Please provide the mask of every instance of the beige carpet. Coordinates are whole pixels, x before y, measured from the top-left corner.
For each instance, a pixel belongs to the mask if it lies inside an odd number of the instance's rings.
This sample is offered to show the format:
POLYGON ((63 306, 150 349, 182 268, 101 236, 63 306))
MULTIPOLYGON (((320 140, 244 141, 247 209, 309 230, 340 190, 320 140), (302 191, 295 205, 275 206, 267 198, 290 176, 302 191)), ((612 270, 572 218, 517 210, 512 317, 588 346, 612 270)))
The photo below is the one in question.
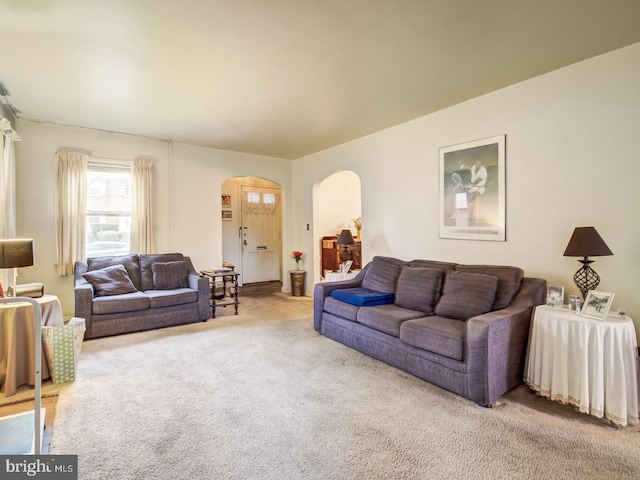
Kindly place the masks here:
POLYGON ((204 323, 84 342, 76 382, 61 389, 50 447, 51 453, 79 455, 79 479, 547 479, 585 479, 640 478, 640 428, 618 429, 532 394, 523 386, 506 396, 502 406, 488 410, 318 335, 312 328, 312 299, 277 295, 243 300, 238 317, 223 311, 221 317, 204 323))

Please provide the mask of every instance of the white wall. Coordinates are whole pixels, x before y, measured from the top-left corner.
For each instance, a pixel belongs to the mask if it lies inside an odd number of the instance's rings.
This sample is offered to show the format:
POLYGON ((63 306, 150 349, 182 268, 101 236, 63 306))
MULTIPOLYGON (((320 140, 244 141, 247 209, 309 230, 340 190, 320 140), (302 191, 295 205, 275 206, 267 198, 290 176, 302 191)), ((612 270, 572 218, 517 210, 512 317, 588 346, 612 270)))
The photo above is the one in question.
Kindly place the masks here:
POLYGON ((527 275, 546 278, 550 284, 565 285, 565 295, 579 293, 571 277, 581 265, 573 258, 561 256, 575 226, 595 226, 615 255, 597 258, 593 266, 602 278, 599 290, 615 293, 614 307, 624 306, 636 323, 636 330, 640 333, 640 216, 637 211, 640 160, 636 143, 640 124, 640 43, 565 68, 295 161, 293 167, 296 201, 294 238, 298 248, 310 250, 321 232, 310 235, 300 227, 312 214, 312 191, 317 182, 336 170, 347 169, 358 173, 362 184, 363 252, 365 262, 375 255, 390 255, 405 259, 424 258, 465 263, 515 264, 523 267, 527 275), (491 136, 506 133, 507 241, 497 242, 439 239, 438 148, 491 136))
MULTIPOLYGON (((229 177, 253 175, 270 179, 282 186, 284 193, 291 187, 291 161, 178 144, 148 138, 18 120, 16 128, 23 140, 16 145, 17 207, 17 236, 34 238, 36 261, 34 266, 19 270, 18 283, 39 282, 45 283, 45 292, 59 296, 66 318, 74 314, 73 281, 72 276, 58 277, 55 271, 55 171, 54 152, 61 147, 81 148, 90 151, 95 157, 129 159, 139 155, 154 157, 154 197, 153 212, 157 252, 179 251, 191 257, 196 268, 220 265, 222 258, 220 199, 222 182, 229 177)), ((291 229, 290 214, 283 216, 285 233, 291 229)), ((292 212, 287 200, 290 195, 283 194, 283 209, 292 212)), ((291 247, 285 240, 284 251, 291 247)))
POLYGON ((354 172, 343 171, 332 174, 318 185, 318 193, 314 201, 317 203, 318 218, 314 226, 318 230, 319 236, 326 236, 339 234, 342 229, 350 229, 355 237, 356 231, 352 220, 361 216, 361 189, 359 177, 354 172))

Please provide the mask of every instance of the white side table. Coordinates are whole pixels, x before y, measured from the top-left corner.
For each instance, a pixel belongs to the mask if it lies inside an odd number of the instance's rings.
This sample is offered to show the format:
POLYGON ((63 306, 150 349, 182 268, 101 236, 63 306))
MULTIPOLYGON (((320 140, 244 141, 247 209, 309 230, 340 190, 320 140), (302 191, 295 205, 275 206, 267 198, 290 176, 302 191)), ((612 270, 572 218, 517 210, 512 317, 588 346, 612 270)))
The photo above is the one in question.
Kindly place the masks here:
POLYGON ((325 273, 325 281, 329 282, 338 281, 349 280, 355 277, 361 271, 352 271, 348 273, 333 272, 329 272, 325 273))
POLYGON ((635 329, 631 318, 627 316, 609 315, 605 321, 596 320, 578 315, 565 308, 538 306, 534 310, 526 360, 524 381, 532 390, 555 401, 573 405, 581 412, 590 414, 599 418, 605 417, 613 423, 622 426, 637 424, 639 420, 638 397, 638 384, 636 366, 636 351, 637 345, 635 329))

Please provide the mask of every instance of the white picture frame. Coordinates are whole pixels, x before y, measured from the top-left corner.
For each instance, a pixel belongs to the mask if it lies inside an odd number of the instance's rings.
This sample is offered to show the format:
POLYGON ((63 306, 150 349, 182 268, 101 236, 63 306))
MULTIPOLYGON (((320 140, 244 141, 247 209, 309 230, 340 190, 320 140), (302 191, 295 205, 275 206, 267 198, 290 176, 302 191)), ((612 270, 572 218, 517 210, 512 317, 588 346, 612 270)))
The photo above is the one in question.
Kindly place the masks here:
POLYGON ((440 203, 439 238, 475 240, 506 241, 505 208, 505 190, 506 136, 505 134, 440 148, 439 153, 439 183, 440 203))
POLYGON ((581 310, 580 315, 602 321, 605 320, 611 307, 615 294, 613 293, 591 290, 590 290, 587 295, 581 310))
POLYGON ((564 286, 548 285, 547 290, 547 294, 546 305, 554 307, 563 307, 564 303, 564 286))

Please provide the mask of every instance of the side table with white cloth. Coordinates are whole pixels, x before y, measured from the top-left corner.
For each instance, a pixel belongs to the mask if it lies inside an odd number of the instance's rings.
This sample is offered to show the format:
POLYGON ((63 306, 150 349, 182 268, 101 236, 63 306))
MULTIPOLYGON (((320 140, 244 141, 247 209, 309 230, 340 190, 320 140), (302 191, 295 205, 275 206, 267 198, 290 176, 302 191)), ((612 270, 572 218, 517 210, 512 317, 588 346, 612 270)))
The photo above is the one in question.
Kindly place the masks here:
POLYGON ((590 414, 599 418, 605 417, 615 425, 622 426, 639 424, 638 383, 636 359, 637 340, 634 325, 630 317, 611 314, 603 321, 579 315, 566 308, 551 307, 542 305, 535 308, 532 321, 525 367, 525 383, 540 395, 561 403, 574 405, 580 412, 590 414))
MULTIPOLYGON (((6 397, 15 394, 17 387, 25 384, 34 385, 35 380, 34 339, 35 334, 34 313, 34 308, 32 304, 25 302, 0 304, 0 385, 6 397)), ((42 308, 42 326, 60 326, 64 324, 61 305, 58 297, 51 295, 46 295, 34 299, 42 308)), ((49 370, 43 353, 41 359, 41 368, 42 380, 50 377, 49 370)))
POLYGON ((355 277, 361 271, 359 270, 355 271, 351 271, 347 273, 339 272, 326 272, 324 280, 328 282, 338 281, 349 280, 355 277))

